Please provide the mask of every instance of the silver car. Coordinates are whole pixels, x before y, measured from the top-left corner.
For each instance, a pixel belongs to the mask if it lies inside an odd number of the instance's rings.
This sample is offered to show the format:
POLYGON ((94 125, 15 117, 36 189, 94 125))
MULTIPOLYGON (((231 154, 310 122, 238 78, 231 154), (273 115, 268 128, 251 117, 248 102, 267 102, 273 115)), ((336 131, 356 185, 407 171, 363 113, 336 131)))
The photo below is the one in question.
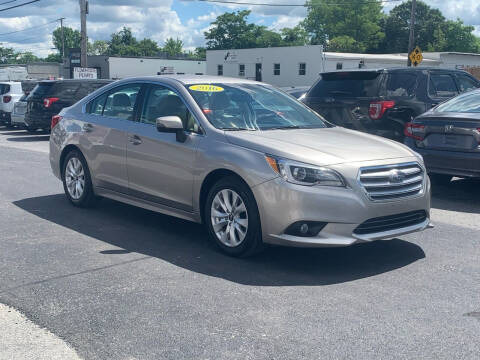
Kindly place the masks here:
POLYGON ((386 239, 429 228, 430 184, 421 156, 398 142, 334 126, 293 98, 269 85, 248 80, 205 76, 160 76, 124 79, 100 89, 52 118, 50 145, 50 160, 54 174, 62 180, 67 198, 76 206, 91 206, 102 196, 151 210, 205 224, 210 237, 225 253, 235 256, 247 256, 260 250, 266 243, 302 247, 344 246, 381 239, 386 239))

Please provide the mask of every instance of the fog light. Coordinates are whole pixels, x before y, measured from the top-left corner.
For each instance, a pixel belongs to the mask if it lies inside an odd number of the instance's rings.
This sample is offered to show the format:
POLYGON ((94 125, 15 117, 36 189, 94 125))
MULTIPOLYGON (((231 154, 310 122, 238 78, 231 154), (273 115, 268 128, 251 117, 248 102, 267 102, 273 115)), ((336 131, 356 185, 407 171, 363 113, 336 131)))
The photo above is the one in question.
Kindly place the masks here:
POLYGON ((294 236, 309 237, 314 237, 328 224, 324 222, 308 221, 299 221, 292 224, 285 230, 285 234, 294 236))
POLYGON ((306 234, 307 233, 309 229, 308 224, 304 223, 300 226, 300 231, 302 234, 306 234))

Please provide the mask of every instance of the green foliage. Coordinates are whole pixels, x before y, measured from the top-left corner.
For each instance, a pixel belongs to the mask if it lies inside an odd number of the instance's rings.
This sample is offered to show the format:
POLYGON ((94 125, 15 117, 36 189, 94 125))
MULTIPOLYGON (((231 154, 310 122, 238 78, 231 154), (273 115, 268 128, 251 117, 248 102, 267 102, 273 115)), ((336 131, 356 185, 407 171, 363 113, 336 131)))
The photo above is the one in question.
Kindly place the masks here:
POLYGON ((93 42, 88 42, 87 45, 87 54, 90 55, 103 55, 107 53, 109 45, 107 41, 103 40, 96 40, 92 43, 93 42))
POLYGON ((283 40, 280 34, 276 32, 269 30, 263 26, 257 26, 255 33, 255 47, 263 48, 268 47, 277 47, 283 45, 283 40))
MULTIPOLYGON (((447 20, 438 9, 434 9, 421 1, 417 1, 416 8, 415 37, 415 44, 426 51, 447 51, 476 52, 480 51, 478 44, 478 38, 473 35, 474 27, 465 25, 459 20, 455 21, 447 20)), ((383 25, 386 36, 384 41, 379 48, 379 51, 389 53, 407 52, 408 48, 409 28, 410 22, 411 0, 397 6, 390 12, 383 25)))
POLYGON ((165 42, 164 46, 162 50, 171 57, 174 57, 183 54, 183 41, 179 39, 168 38, 165 42))
POLYGON ((310 41, 308 33, 302 25, 298 25, 292 28, 285 28, 281 29, 281 34, 284 45, 291 46, 300 46, 307 45, 310 41))
POLYGON ((311 37, 312 44, 324 44, 328 50, 329 41, 335 38, 348 36, 357 43, 346 42, 345 39, 341 40, 342 46, 352 43, 355 47, 345 49, 352 52, 355 48, 360 48, 368 50, 377 48, 385 36, 380 26, 380 22, 383 17, 381 1, 373 0, 368 1, 362 0, 358 0, 340 1, 333 3, 329 0, 310 0, 308 4, 308 13, 303 25, 311 37))
POLYGON ((334 52, 346 52, 361 53, 366 50, 365 45, 357 41, 353 38, 349 36, 339 36, 330 40, 328 44, 328 50, 334 52))
POLYGON ((255 34, 257 29, 257 25, 247 23, 247 18, 251 12, 250 10, 241 10, 243 11, 231 12, 232 13, 227 12, 217 17, 215 21, 211 23, 212 28, 204 33, 206 41, 207 49, 239 49, 243 48, 256 47, 256 43, 255 34))
POLYGON ((43 61, 48 62, 54 62, 61 63, 62 61, 62 59, 61 54, 57 53, 52 54, 51 52, 44 60, 43 58, 43 61))
MULTIPOLYGON (((80 32, 69 27, 64 27, 64 34, 65 52, 66 56, 68 53, 68 49, 73 48, 79 48, 81 41, 81 36, 80 32)), ((52 40, 54 45, 57 50, 61 53, 62 49, 62 33, 60 27, 53 31, 53 36, 52 40)))

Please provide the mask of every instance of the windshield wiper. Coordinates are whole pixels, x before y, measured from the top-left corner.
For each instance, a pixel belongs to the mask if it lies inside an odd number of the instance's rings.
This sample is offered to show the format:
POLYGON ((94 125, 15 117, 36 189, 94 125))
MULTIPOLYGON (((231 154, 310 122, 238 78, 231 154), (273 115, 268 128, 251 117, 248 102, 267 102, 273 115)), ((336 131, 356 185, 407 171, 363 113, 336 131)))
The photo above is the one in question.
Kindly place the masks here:
POLYGON ((294 125, 290 125, 286 126, 270 127, 262 129, 263 130, 281 130, 294 129, 298 129, 307 128, 309 127, 294 125))
POLYGON ((256 131, 256 129, 247 128, 239 127, 240 128, 233 127, 231 128, 223 127, 218 128, 221 130, 228 131, 256 131))

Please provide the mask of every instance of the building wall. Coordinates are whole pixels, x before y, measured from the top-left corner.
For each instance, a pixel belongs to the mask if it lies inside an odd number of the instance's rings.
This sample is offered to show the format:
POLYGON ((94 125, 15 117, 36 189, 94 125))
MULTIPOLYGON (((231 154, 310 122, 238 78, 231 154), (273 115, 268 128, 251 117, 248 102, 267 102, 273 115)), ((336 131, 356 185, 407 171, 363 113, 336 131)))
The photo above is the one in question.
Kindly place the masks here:
POLYGON ((480 54, 467 54, 445 53, 440 53, 440 59, 442 63, 443 67, 447 68, 458 69, 477 67, 480 67, 480 54))
POLYGON ((314 46, 285 47, 271 48, 242 49, 238 50, 217 50, 207 51, 207 74, 212 75, 218 75, 218 65, 223 66, 223 76, 244 78, 254 80, 256 79, 256 64, 261 64, 262 68, 261 75, 263 82, 269 83, 280 87, 287 86, 308 86, 313 84, 322 70, 322 46, 318 45, 314 46), (300 63, 306 63, 306 75, 300 75, 299 71, 300 63), (275 76, 274 72, 274 64, 280 64, 280 74, 275 76), (245 75, 241 76, 239 73, 240 64, 245 66, 245 75))
POLYGON ((27 70, 29 78, 34 79, 56 79, 62 76, 61 73, 61 63, 32 63, 26 65, 27 70))
POLYGON ((152 58, 148 58, 108 57, 109 69, 109 77, 112 79, 117 79, 135 76, 153 76, 160 72, 165 72, 165 68, 171 73, 177 74, 181 73, 188 74, 206 74, 206 61, 182 60, 176 60, 152 58))

